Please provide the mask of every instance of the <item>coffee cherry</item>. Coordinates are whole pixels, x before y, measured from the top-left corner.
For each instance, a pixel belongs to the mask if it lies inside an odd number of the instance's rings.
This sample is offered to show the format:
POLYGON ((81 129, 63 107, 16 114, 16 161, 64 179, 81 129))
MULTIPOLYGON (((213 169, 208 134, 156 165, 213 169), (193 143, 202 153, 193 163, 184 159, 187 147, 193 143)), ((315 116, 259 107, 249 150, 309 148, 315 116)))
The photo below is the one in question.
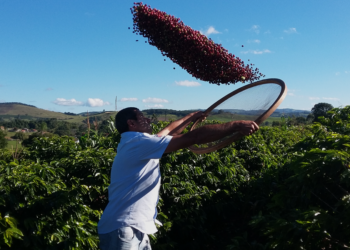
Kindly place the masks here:
POLYGON ((241 81, 248 81, 252 82, 264 76, 257 68, 253 70, 253 64, 245 65, 241 59, 230 53, 219 44, 214 43, 211 39, 187 26, 183 23, 180 19, 141 3, 135 3, 132 9, 133 17, 133 32, 147 38, 149 44, 155 46, 160 50, 162 55, 169 57, 175 63, 176 63, 197 79, 218 85, 234 83, 241 81))

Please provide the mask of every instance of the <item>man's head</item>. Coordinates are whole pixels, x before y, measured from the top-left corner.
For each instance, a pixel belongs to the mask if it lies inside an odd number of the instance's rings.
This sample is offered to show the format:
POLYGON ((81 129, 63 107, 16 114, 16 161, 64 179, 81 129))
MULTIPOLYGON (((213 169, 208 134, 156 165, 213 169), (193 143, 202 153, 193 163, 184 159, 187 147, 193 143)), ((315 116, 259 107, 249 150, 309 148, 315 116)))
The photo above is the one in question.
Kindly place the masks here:
POLYGON ((152 133, 152 129, 150 125, 150 119, 147 118, 143 116, 142 112, 138 109, 133 107, 129 107, 122 110, 118 112, 115 118, 116 127, 119 133, 123 133, 129 131, 152 133))

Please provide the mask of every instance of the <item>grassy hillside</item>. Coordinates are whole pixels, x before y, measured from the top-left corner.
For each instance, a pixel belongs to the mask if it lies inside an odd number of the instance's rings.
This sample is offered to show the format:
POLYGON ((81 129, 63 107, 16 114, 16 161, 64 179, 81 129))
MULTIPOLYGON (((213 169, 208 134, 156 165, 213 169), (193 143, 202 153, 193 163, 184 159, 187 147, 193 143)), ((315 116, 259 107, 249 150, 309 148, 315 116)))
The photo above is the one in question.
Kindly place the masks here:
POLYGON ((18 118, 23 119, 44 118, 56 118, 60 120, 70 120, 74 117, 73 116, 62 114, 64 113, 50 111, 29 106, 18 104, 14 104, 0 103, 0 117, 5 118, 3 119, 12 118, 18 118))
MULTIPOLYGON (((63 120, 69 122, 76 123, 80 123, 86 120, 87 116, 78 115, 74 116, 70 115, 67 115, 63 113, 51 111, 46 110, 30 106, 18 104, 0 103, 0 118, 7 120, 15 118, 24 119, 26 120, 37 119, 55 118, 58 120, 63 120)), ((89 116, 92 117, 101 117, 101 120, 109 119, 110 116, 114 117, 117 112, 105 112, 100 114, 89 116)))

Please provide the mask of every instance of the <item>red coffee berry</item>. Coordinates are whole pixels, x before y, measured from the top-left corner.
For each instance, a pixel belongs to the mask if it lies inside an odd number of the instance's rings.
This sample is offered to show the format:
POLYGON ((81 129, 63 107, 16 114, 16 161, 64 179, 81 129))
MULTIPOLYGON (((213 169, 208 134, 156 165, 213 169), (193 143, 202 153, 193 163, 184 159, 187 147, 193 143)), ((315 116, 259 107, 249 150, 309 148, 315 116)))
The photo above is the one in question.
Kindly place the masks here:
POLYGON ((174 17, 156 9, 153 9, 148 6, 141 3, 135 3, 132 9, 133 19, 133 32, 142 36, 148 38, 148 43, 158 48, 163 56, 167 56, 193 76, 204 81, 216 84, 226 84, 235 83, 243 80, 252 82, 259 79, 264 75, 260 73, 258 69, 252 69, 253 65, 245 65, 241 59, 230 53, 219 44, 215 44, 211 39, 187 26, 178 18, 174 17))

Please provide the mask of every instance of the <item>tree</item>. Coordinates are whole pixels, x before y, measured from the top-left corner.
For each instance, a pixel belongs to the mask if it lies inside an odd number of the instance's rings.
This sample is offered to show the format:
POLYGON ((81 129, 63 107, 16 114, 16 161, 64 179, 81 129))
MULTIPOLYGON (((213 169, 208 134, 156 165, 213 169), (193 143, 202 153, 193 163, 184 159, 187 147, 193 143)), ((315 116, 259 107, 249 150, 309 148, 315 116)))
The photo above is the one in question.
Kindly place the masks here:
POLYGON ((314 115, 311 113, 307 116, 306 121, 308 123, 312 123, 312 122, 314 119, 314 115))
POLYGON ((47 130, 47 124, 44 120, 40 125, 40 129, 42 133, 47 130))
POLYGON ((319 104, 315 104, 311 111, 314 117, 314 122, 318 122, 319 120, 318 118, 321 116, 326 116, 327 112, 334 108, 331 104, 325 103, 317 103, 319 104))
POLYGON ((7 139, 5 138, 7 134, 6 131, 0 130, 0 149, 6 147, 7 145, 7 139))
POLYGON ((22 141, 28 138, 28 136, 23 132, 18 132, 11 138, 16 139, 20 139, 18 140, 22 141))
POLYGON ((61 123, 55 130, 54 133, 61 136, 65 135, 69 135, 73 134, 71 132, 70 124, 66 122, 65 123, 61 123))
POLYGON ((2 130, 0 130, 0 149, 6 148, 8 143, 8 142, 5 137, 6 136, 6 132, 5 132, 2 130))
POLYGON ((280 122, 278 121, 273 121, 272 124, 273 127, 278 126, 280 126, 280 122))
POLYGON ((38 132, 36 133, 32 133, 34 134, 29 135, 29 137, 25 138, 26 139, 22 141, 22 145, 26 147, 31 146, 29 145, 33 144, 35 138, 46 137, 51 138, 55 135, 51 133, 47 133, 43 134, 38 132))
POLYGON ((306 122, 306 118, 304 117, 298 116, 300 117, 296 117, 296 124, 305 124, 306 122))

